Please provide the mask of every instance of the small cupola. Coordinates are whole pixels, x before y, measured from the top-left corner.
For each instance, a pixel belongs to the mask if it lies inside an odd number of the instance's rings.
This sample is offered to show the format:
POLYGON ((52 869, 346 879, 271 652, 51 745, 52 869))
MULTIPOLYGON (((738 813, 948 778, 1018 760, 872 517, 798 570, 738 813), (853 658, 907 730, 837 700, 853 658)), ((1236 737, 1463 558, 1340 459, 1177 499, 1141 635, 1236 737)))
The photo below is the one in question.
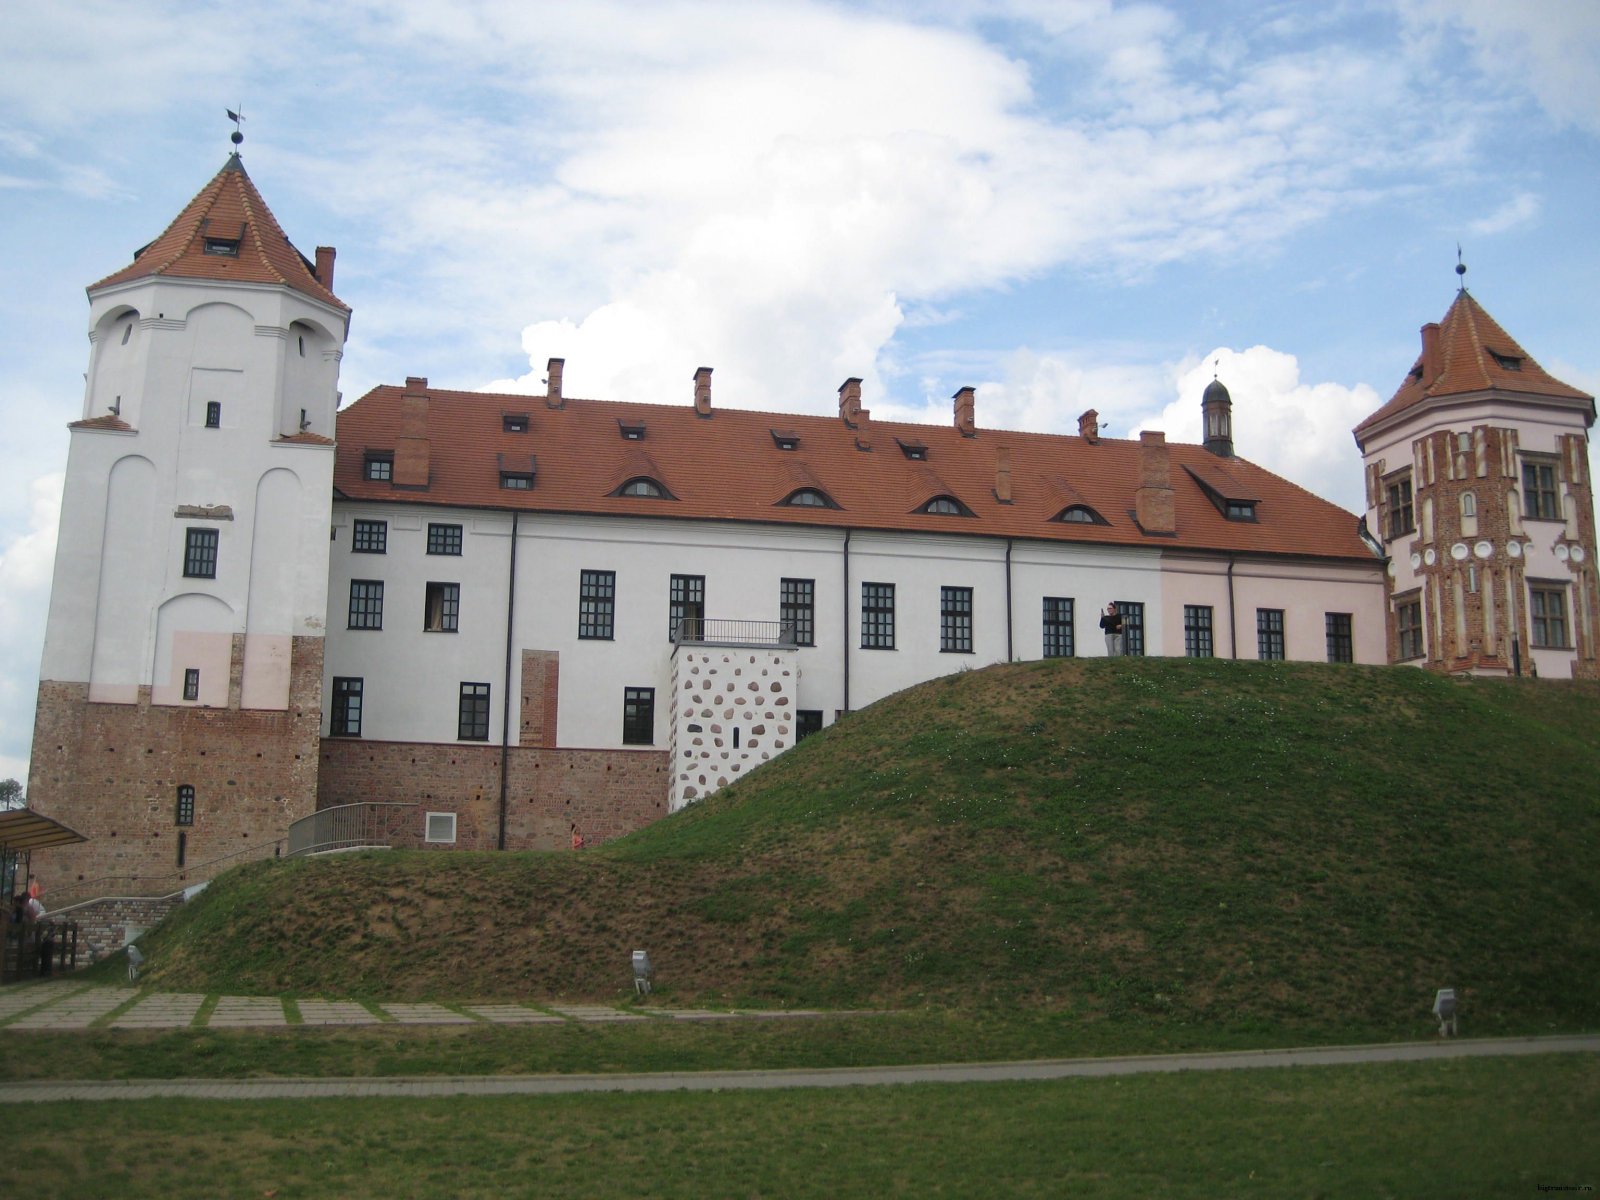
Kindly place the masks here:
POLYGON ((1231 397, 1226 387, 1215 376, 1203 393, 1204 449, 1218 457, 1231 458, 1234 454, 1231 426, 1231 397))

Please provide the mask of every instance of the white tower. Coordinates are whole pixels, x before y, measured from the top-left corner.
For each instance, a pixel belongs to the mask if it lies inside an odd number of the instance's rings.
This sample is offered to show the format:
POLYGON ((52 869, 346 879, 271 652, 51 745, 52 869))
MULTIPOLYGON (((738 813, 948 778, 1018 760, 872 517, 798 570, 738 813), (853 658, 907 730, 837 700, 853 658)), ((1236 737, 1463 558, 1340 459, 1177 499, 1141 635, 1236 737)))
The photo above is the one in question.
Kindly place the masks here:
POLYGON ((132 264, 89 287, 91 352, 82 418, 73 423, 36 722, 30 794, 35 806, 87 835, 89 844, 50 856, 62 889, 108 877, 125 889, 159 890, 162 878, 181 875, 280 838, 290 819, 313 811, 338 369, 351 311, 331 291, 334 251, 320 247, 309 262, 288 241, 235 154, 158 239, 136 253, 132 264))

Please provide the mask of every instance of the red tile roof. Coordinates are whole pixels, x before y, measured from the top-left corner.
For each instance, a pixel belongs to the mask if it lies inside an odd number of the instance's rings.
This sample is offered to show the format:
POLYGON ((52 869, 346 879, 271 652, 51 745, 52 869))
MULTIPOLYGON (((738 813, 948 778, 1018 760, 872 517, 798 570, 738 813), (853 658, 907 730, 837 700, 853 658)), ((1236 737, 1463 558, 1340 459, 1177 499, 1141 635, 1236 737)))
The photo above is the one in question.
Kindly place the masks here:
POLYGON ((1493 391, 1506 393, 1589 401, 1589 423, 1594 421, 1594 398, 1548 374, 1486 311, 1466 289, 1460 290, 1438 328, 1438 361, 1434 378, 1424 379, 1424 357, 1420 355, 1392 399, 1353 429, 1358 442, 1368 430, 1428 399, 1493 391), (1517 367, 1509 366, 1507 360, 1516 360, 1517 367))
POLYGON ((348 308, 317 278, 311 265, 292 245, 246 173, 237 152, 156 240, 138 252, 130 265, 90 286, 89 292, 118 283, 155 276, 281 284, 348 313, 348 308), (205 250, 207 239, 238 240, 237 255, 208 254, 205 250))
MULTIPOLYGON (((401 489, 363 477, 366 451, 392 452, 403 435, 401 394, 418 395, 417 387, 383 386, 338 413, 335 485, 339 494, 354 500, 578 514, 615 514, 778 523, 786 525, 1040 539, 1049 541, 1292 555, 1374 562, 1352 514, 1243 459, 1229 459, 1225 469, 1243 493, 1258 500, 1256 522, 1228 521, 1187 471, 1171 470, 1178 536, 1151 539, 1140 532, 1132 517, 1141 468, 1139 442, 983 429, 965 438, 955 428, 872 421, 866 452, 856 448, 858 433, 836 418, 720 408, 707 420, 686 403, 682 407, 572 399, 551 410, 542 398, 428 389, 429 487, 401 489), (498 463, 537 457, 535 485, 529 490, 501 489, 498 463), (656 479, 676 500, 611 495, 624 481, 642 473, 656 479), (966 505, 973 517, 932 515, 918 511, 932 496, 948 493, 966 505), (820 487, 841 509, 782 504, 797 487, 820 487), (1074 503, 1088 504, 1109 522, 1107 526, 1051 520, 1074 503), (995 499, 998 450, 1010 452, 1011 504, 995 499), (505 432, 501 414, 509 406, 530 412, 527 433, 505 432), (774 426, 799 433, 799 449, 782 451, 770 435, 774 426), (618 419, 647 424, 643 441, 628 441, 619 434, 618 419), (926 462, 906 459, 895 438, 927 445, 926 462)), ((1199 446, 1169 443, 1172 464, 1208 473, 1219 461, 1199 446)))
POLYGON ((70 422, 69 428, 80 429, 93 429, 131 432, 133 427, 116 414, 107 414, 96 417, 70 422))

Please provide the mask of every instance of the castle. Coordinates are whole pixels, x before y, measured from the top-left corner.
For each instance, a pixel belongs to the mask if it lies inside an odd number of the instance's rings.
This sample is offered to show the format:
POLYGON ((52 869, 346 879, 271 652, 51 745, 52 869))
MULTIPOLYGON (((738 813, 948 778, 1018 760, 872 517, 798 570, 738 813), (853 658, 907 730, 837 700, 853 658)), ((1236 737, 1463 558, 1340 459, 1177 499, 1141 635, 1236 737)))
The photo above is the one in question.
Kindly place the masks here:
POLYGON ((1393 400, 1355 430, 1367 464, 1368 511, 1362 520, 1233 454, 1231 399, 1220 381, 1205 389, 1203 446, 1103 438, 1091 410, 1071 436, 985 429, 972 387, 958 390, 944 427, 874 421, 855 378, 840 386, 837 417, 782 415, 717 406, 708 367, 686 380, 683 402, 621 403, 566 396, 557 358, 544 395, 497 395, 437 388, 416 376, 338 409, 338 369, 351 311, 334 293, 335 251, 297 252, 234 155, 157 239, 89 290, 91 355, 81 419, 73 423, 33 747, 30 802, 90 840, 40 855, 36 867, 57 890, 163 892, 278 845, 290 823, 323 808, 374 800, 416 802, 423 844, 465 848, 557 848, 618 835, 716 790, 851 710, 939 674, 1002 661, 1104 653, 1097 617, 1112 602, 1125 620, 1126 653, 1420 664, 1442 670, 1596 676, 1595 531, 1584 449, 1595 401, 1549 377, 1463 290, 1393 400))

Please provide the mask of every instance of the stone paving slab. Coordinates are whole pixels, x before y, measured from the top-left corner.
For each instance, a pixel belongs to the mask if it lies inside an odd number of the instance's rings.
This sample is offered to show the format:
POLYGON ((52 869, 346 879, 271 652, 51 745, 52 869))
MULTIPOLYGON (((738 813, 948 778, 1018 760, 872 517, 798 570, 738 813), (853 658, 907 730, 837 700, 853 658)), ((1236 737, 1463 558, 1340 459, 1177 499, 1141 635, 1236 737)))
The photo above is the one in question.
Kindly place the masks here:
POLYGON ((66 995, 57 1002, 24 1014, 5 1027, 12 1030, 35 1029, 61 1030, 86 1028, 95 1021, 138 995, 137 989, 92 987, 66 995))
POLYGON ((67 995, 82 989, 88 985, 67 978, 43 983, 11 985, 0 990, 0 1022, 13 1015, 45 1004, 58 1002, 67 995))
POLYGON ((462 1024, 478 1024, 474 1018, 437 1004, 429 1003, 386 1003, 380 1005, 399 1024, 439 1025, 462 1024))
POLYGON ((649 1020, 649 1018, 638 1013, 619 1010, 607 1006, 551 1004, 550 1008, 553 1012, 582 1023, 632 1022, 649 1020))
POLYGON ((470 1004, 462 1006, 470 1012, 486 1021, 497 1024, 567 1024, 567 1019, 520 1005, 508 1004, 470 1004))
POLYGON ((672 1020, 703 1022, 744 1019, 756 1014, 750 1014, 724 1010, 672 1009, 674 1010, 655 1010, 651 1014, 662 1018, 672 1020))
POLYGON ((132 1008, 111 1021, 111 1028, 177 1028, 190 1026, 206 997, 202 994, 183 994, 155 993, 147 996, 132 1008))
POLYGON ((357 1025, 381 1023, 381 1018, 361 1004, 351 1001, 302 1000, 298 1003, 303 1025, 357 1025))
POLYGON ((282 1027, 287 1023, 282 1001, 274 997, 246 997, 222 996, 211 1015, 208 1025, 213 1028, 240 1028, 270 1026, 282 1027))

